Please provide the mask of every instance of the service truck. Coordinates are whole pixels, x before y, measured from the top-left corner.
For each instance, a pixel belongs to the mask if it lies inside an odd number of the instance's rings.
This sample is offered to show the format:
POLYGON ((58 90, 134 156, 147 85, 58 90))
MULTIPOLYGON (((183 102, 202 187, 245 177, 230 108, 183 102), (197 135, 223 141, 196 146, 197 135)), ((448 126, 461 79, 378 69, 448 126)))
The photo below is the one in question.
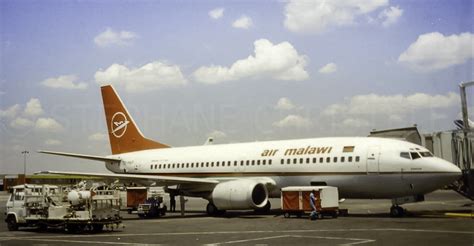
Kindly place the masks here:
POLYGON ((118 191, 101 184, 94 184, 87 187, 84 186, 73 189, 65 186, 24 184, 13 187, 13 191, 8 200, 6 206, 6 220, 7 226, 10 231, 18 230, 21 227, 29 227, 34 226, 42 229, 53 228, 62 228, 69 232, 81 232, 85 230, 97 232, 102 231, 104 226, 108 229, 118 228, 121 223, 121 217, 119 213, 120 199, 118 191))

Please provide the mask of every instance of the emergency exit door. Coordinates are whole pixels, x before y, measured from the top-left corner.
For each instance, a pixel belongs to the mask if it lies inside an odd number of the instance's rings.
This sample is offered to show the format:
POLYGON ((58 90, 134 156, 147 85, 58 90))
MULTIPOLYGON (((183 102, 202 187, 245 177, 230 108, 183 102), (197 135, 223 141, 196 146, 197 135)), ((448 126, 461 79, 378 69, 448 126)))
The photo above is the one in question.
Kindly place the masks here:
POLYGON ((368 148, 367 157, 367 173, 379 173, 379 165, 380 151, 380 147, 378 146, 372 146, 368 148))

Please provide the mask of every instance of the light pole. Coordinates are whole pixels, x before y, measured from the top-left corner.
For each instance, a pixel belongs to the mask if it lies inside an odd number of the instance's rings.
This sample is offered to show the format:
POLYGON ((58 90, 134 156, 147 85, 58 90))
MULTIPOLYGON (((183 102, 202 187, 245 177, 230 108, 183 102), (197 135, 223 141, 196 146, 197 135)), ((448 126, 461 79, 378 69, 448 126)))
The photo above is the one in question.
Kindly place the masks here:
POLYGON ((28 153, 29 155, 29 151, 25 150, 20 153, 24 155, 24 182, 26 185, 26 158, 28 153))

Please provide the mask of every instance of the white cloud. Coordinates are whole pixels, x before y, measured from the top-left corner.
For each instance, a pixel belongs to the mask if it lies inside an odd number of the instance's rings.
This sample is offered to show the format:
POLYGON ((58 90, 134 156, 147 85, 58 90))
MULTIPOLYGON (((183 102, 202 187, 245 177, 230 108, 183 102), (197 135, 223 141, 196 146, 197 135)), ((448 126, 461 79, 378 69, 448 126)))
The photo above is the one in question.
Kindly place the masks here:
POLYGON ((329 63, 319 69, 319 73, 325 74, 329 74, 333 73, 337 71, 337 65, 334 63, 329 63))
POLYGON ((247 16, 243 15, 238 19, 233 22, 232 25, 235 28, 245 29, 249 29, 252 25, 253 27, 253 22, 251 18, 247 16))
POLYGON ((295 108, 295 106, 292 101, 289 98, 283 97, 279 99, 275 108, 281 110, 290 110, 295 108))
POLYGON ((208 15, 213 19, 221 19, 219 18, 223 17, 224 13, 224 8, 218 8, 214 9, 208 12, 208 15))
POLYGON ((340 115, 395 115, 399 120, 404 115, 424 110, 433 109, 440 109, 452 107, 459 105, 460 99, 458 95, 452 92, 445 95, 430 95, 422 93, 418 93, 406 96, 402 95, 391 95, 387 96, 374 94, 362 95, 358 95, 353 97, 347 102, 343 104, 333 104, 323 111, 322 114, 331 116, 340 115))
POLYGON ((16 104, 12 106, 5 110, 0 110, 0 118, 6 118, 10 119, 15 118, 21 109, 21 106, 18 104, 16 104))
POLYGON ((181 86, 186 84, 186 80, 181 72, 179 66, 175 65, 170 65, 159 61, 155 61, 144 65, 138 68, 129 68, 123 65, 117 64, 113 64, 104 70, 100 70, 95 73, 95 79, 98 84, 113 84, 126 87, 124 88, 130 92, 142 92, 155 90, 165 88, 176 87, 181 86))
POLYGON ((61 141, 54 139, 47 139, 45 142, 46 145, 53 146, 61 145, 62 143, 61 141))
POLYGON ((98 141, 96 142, 105 141, 107 140, 107 135, 102 133, 95 133, 90 135, 89 135, 88 139, 92 141, 98 141))
POLYGON ((63 130, 64 129, 63 126, 54 119, 52 118, 40 118, 36 121, 35 126, 35 128, 42 131, 55 132, 59 132, 63 130))
POLYGON ((75 83, 78 79, 79 78, 75 75, 64 75, 58 77, 45 79, 45 80, 41 82, 42 85, 48 87, 52 88, 71 89, 86 89, 88 84, 84 83, 75 83))
POLYGON ((397 6, 390 6, 390 8, 386 9, 385 9, 381 12, 380 13, 378 17, 382 20, 382 26, 387 27, 397 23, 399 18, 401 17, 404 11, 404 10, 397 6))
POLYGON ((420 72, 427 72, 441 70, 456 65, 463 64, 474 57, 473 46, 474 48, 474 34, 470 33, 462 33, 458 35, 445 36, 437 31, 432 33, 423 34, 418 37, 417 41, 413 43, 399 56, 398 60, 399 62, 407 65, 412 70, 420 72))
POLYGON ((308 127, 312 125, 311 121, 301 116, 297 115, 288 115, 288 116, 281 120, 273 123, 273 127, 274 126, 281 128, 304 128, 308 127))
POLYGON ((274 45, 269 40, 263 39, 259 39, 254 42, 254 56, 250 55, 245 59, 238 60, 229 67, 218 66, 214 65, 207 67, 201 67, 194 72, 193 76, 196 81, 209 84, 216 84, 221 82, 246 78, 266 77, 279 80, 306 80, 309 76, 305 70, 306 62, 306 57, 299 54, 290 43, 284 42, 274 45))
POLYGON ((289 0, 285 7, 285 19, 284 24, 286 28, 293 32, 310 33, 321 33, 331 27, 346 26, 354 24, 357 17, 366 15, 379 8, 388 5, 388 0, 363 0, 357 1, 335 0, 328 1, 326 0, 289 0))
POLYGON ((39 99, 35 98, 31 98, 26 105, 25 109, 24 110, 24 115, 30 117, 35 117, 40 115, 44 113, 40 102, 39 99))
POLYGON ((227 134, 222 131, 218 130, 215 130, 208 134, 209 137, 218 138, 223 138, 227 137, 227 134))
POLYGON ((116 45, 121 46, 129 45, 134 40, 138 37, 135 33, 128 31, 115 31, 111 28, 107 28, 105 31, 99 34, 94 38, 94 42, 97 46, 104 47, 116 45))
POLYGON ((344 120, 343 120, 342 124, 346 127, 353 127, 357 128, 366 127, 370 126, 370 124, 367 120, 361 119, 352 118, 348 118, 344 120))
POLYGON ((19 117, 10 122, 10 126, 17 129, 22 129, 32 127, 35 123, 27 118, 19 117))

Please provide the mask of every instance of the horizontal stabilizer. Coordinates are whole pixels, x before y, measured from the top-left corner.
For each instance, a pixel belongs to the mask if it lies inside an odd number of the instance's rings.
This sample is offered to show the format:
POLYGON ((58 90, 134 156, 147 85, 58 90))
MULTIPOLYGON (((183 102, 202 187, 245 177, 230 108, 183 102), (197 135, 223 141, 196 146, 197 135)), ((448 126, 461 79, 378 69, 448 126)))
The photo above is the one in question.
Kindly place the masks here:
POLYGON ((50 154, 55 155, 70 157, 85 159, 98 161, 111 162, 120 162, 121 160, 117 158, 111 158, 107 157, 90 155, 78 154, 73 153, 59 152, 47 151, 39 150, 38 153, 50 154))

